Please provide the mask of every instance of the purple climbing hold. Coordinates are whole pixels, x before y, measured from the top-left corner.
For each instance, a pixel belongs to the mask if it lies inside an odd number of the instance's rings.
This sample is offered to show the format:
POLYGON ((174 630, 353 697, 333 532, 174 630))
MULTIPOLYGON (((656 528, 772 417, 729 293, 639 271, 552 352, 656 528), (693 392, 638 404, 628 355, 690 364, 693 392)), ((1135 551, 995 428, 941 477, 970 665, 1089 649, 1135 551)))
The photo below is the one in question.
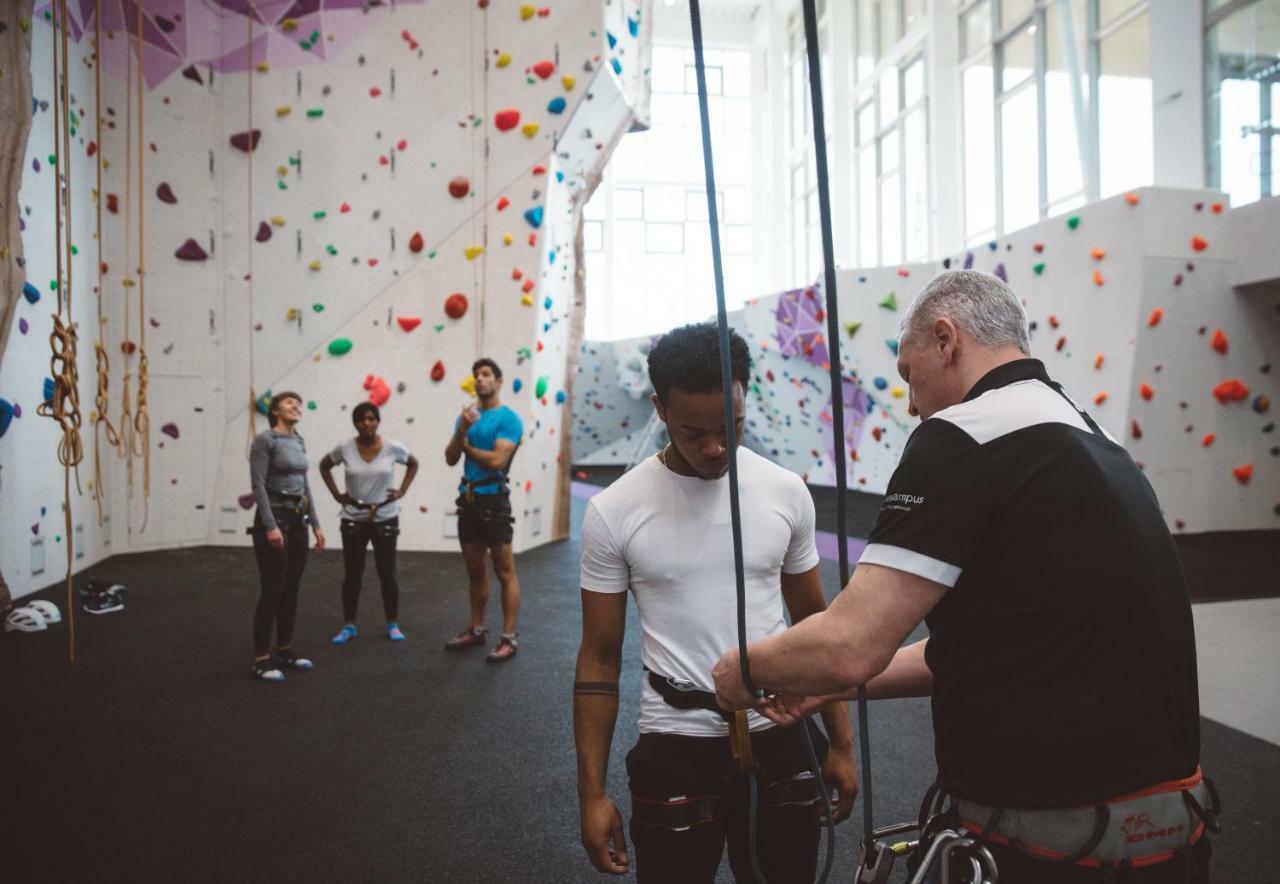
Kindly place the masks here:
POLYGON ((29 324, 25 318, 20 318, 19 323, 19 329, 21 334, 26 335, 29 330, 29 324))
POLYGON ((242 151, 247 152, 256 149, 261 137, 261 130, 255 129, 237 133, 230 136, 230 142, 232 146, 242 151))
POLYGON ((194 64, 191 64, 182 70, 182 76, 200 85, 203 85, 203 80, 197 68, 194 64))
POLYGON ((203 248, 193 239, 189 238, 175 253, 175 257, 184 261, 204 261, 209 257, 203 248))
POLYGON ((157 186, 156 195, 158 199, 167 204, 177 204, 177 198, 168 182, 162 182, 157 186))
POLYGON ((272 232, 270 224, 265 221, 261 221, 255 236, 255 240, 260 243, 269 241, 272 236, 272 232))
POLYGON ((998 263, 992 273, 1007 284, 1008 280, 1006 269, 1004 263, 998 263))
POLYGON ((255 496, 251 493, 248 494, 240 495, 237 500, 240 507, 245 510, 252 509, 255 505, 256 501, 255 496))
POLYGON ((966 253, 963 265, 963 269, 968 270, 972 269, 974 261, 974 256, 972 252, 966 252, 966 253))
POLYGON ((175 440, 179 439, 180 434, 178 426, 174 423, 170 422, 165 424, 160 428, 160 432, 170 437, 175 440))

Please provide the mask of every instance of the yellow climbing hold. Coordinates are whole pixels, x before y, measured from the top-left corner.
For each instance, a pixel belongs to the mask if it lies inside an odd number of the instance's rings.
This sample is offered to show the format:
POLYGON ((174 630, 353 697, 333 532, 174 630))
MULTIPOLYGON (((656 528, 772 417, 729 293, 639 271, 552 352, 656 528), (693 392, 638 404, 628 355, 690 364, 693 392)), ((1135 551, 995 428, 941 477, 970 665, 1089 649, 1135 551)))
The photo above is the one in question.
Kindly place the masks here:
POLYGON ((511 234, 504 234, 503 239, 503 244, 507 246, 511 245, 513 241, 513 238, 511 234))
POLYGON ((276 108, 275 113, 278 118, 284 117, 290 114, 292 109, 290 105, 281 105, 276 108))
POLYGON ((531 121, 522 125, 521 130, 524 135, 529 138, 533 138, 539 130, 539 123, 531 121))
POLYGON ((313 260, 308 265, 310 270, 315 271, 319 271, 321 268, 321 262, 318 260, 313 260))
POLYGON ((460 387, 462 390, 470 395, 475 395, 475 381, 474 377, 469 375, 460 383, 460 387))
POLYGON ((283 19, 280 24, 283 31, 287 32, 291 32, 296 30, 298 26, 298 20, 292 17, 283 19))
POLYGON ((903 398, 906 392, 904 388, 900 386, 895 386, 891 388, 890 392, 893 398, 898 399, 903 398))
POLYGON ((472 246, 464 248, 464 254, 469 261, 474 259, 484 251, 483 246, 472 246))
POLYGON ((566 91, 571 91, 576 84, 576 77, 569 75, 564 75, 561 79, 563 87, 566 91))
POLYGON ((286 220, 281 216, 272 216, 270 220, 272 225, 277 226, 284 226, 286 220))
POLYGON ((270 66, 268 61, 264 60, 256 64, 256 69, 261 73, 266 73, 270 70, 270 66))
POLYGON ((512 59, 511 54, 504 52, 499 54, 495 62, 495 66, 498 68, 504 68, 509 65, 512 59))
POLYGON ((288 173, 288 167, 283 165, 278 166, 276 171, 279 176, 282 177, 286 176, 288 173))
POLYGON ((300 311, 295 307, 290 307, 287 311, 287 319, 290 321, 297 321, 300 315, 300 311))
POLYGON ((536 7, 532 5, 526 4, 520 7, 520 16, 522 20, 530 20, 536 13, 536 7))
POLYGON ((136 285, 135 281, 131 278, 126 278, 122 280, 122 285, 127 288, 132 288, 136 285))
POLYGON ((533 298, 529 295, 524 295, 521 300, 522 306, 533 306, 533 298))

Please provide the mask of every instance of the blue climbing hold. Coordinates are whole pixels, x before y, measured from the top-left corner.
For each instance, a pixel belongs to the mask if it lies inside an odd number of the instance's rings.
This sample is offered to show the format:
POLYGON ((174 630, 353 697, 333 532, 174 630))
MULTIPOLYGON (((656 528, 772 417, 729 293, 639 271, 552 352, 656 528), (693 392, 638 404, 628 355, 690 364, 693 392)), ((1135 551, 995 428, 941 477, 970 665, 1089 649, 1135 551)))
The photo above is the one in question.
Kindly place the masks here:
POLYGON ((543 304, 545 309, 551 309, 553 302, 551 297, 547 296, 544 300, 543 304))
POLYGON ((556 397, 556 402, 559 404, 563 404, 567 401, 567 397, 566 392, 562 390, 557 392, 556 397))
POLYGON ((13 404, 4 399, 0 399, 0 438, 5 435, 15 414, 15 409, 13 404))
POLYGON ((523 384, 521 379, 517 378, 513 380, 512 389, 514 393, 519 393, 522 388, 523 384))
POLYGON ((25 281, 23 288, 23 295, 29 303, 34 304, 40 300, 41 296, 41 292, 29 281, 25 281))
POLYGON ((876 388, 877 389, 882 391, 888 388, 888 382, 884 377, 878 376, 874 378, 873 383, 876 388))
POLYGON ((638 33, 639 23, 638 19, 628 18, 627 21, 629 33, 633 38, 638 37, 638 33))
POLYGON ((255 407, 258 412, 265 416, 269 416, 269 407, 272 394, 269 389, 255 401, 255 407))
POLYGON ((543 220, 543 214, 544 210, 542 206, 535 206, 525 211, 523 216, 530 226, 536 229, 541 227, 543 220))
POLYGON ((53 400, 55 393, 55 381, 51 378, 45 378, 43 382, 43 402, 49 402, 53 400))
POLYGON ((898 339, 887 339, 886 344, 889 350, 896 356, 899 354, 899 343, 898 339))
POLYGON ((558 171, 554 174, 556 174, 556 178, 558 183, 563 183, 564 179, 565 179, 565 175, 563 171, 558 171))
POLYGON ((997 242, 993 240, 988 243, 988 247, 990 251, 994 252, 997 250, 998 246, 997 242))
POLYGON ((606 34, 607 39, 609 48, 612 49, 616 46, 617 42, 617 38, 610 32, 607 31, 606 34))
POLYGON ((614 59, 610 59, 610 63, 616 75, 622 75, 622 66, 620 62, 617 58, 612 58, 614 59))
POLYGON ((562 96, 557 96, 550 101, 547 107, 547 111, 552 114, 561 114, 566 108, 567 104, 566 99, 562 96))

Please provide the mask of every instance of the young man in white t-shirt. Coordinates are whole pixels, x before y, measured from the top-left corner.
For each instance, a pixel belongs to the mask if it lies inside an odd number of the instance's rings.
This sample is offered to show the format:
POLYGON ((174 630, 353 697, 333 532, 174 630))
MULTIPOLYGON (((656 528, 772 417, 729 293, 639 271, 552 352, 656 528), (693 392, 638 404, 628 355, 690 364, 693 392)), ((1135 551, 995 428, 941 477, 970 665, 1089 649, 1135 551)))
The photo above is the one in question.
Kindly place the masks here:
MULTIPOLYGON (((631 836, 636 852, 639 881, 713 881, 727 840, 731 867, 738 880, 752 880, 748 834, 749 793, 746 777, 734 774, 726 720, 707 708, 678 708, 667 701, 714 690, 710 671, 724 648, 737 642, 735 571, 728 488, 729 446, 740 442, 750 361, 745 341, 733 334, 731 351, 737 431, 733 442, 726 441, 717 327, 701 323, 671 331, 656 344, 648 357, 654 404, 672 442, 591 500, 582 526, 582 575, 583 635, 577 662, 574 707, 582 839, 595 868, 621 875, 630 868, 620 811, 606 793, 607 765, 615 722, 628 589, 635 597, 643 633, 642 656, 645 668, 639 741, 626 758, 632 798, 631 836)), ((800 478, 746 449, 738 449, 748 639, 770 636, 785 631, 784 602, 794 622, 825 609, 814 541, 814 504, 800 478)), ((813 881, 822 816, 800 727, 776 728, 752 711, 748 723, 760 787, 758 848, 761 869, 770 882, 813 881)), ((847 818, 857 789, 852 732, 845 703, 821 710, 831 747, 823 765, 824 780, 836 795, 836 820, 847 818)), ((810 725, 821 758, 827 741, 810 725)))

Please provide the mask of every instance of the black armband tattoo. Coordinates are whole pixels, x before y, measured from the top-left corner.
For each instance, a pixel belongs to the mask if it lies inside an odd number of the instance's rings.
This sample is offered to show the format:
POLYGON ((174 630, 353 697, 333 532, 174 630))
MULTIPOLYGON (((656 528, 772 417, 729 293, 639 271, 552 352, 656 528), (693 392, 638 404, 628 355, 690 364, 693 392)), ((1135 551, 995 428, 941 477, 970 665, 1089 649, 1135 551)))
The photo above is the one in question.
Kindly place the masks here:
POLYGON ((618 697, 619 693, 619 688, 617 683, 603 682, 592 682, 574 681, 574 694, 599 695, 618 697))

